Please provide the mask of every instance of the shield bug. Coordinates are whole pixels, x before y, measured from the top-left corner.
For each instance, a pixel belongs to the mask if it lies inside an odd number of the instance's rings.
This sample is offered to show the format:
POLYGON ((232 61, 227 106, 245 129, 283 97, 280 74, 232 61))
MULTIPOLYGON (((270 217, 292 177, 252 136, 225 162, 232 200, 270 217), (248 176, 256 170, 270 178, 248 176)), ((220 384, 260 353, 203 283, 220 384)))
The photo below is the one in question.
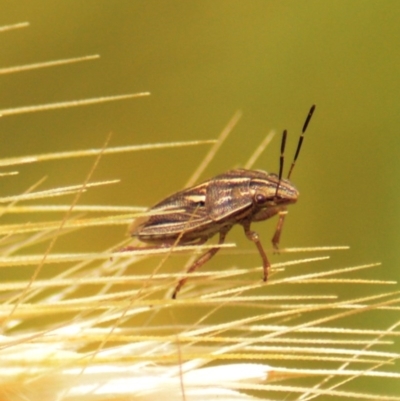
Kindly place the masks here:
MULTIPOLYGON (((216 176, 197 185, 175 193, 168 197, 149 209, 151 216, 135 220, 130 231, 133 237, 157 247, 202 244, 218 233, 219 235, 218 245, 223 244, 227 234, 234 224, 239 224, 243 226, 246 237, 255 244, 262 259, 263 267, 263 280, 267 281, 269 268, 271 266, 257 233, 251 230, 251 223, 268 219, 279 214, 279 220, 272 240, 273 248, 278 249, 287 206, 296 202, 300 193, 289 180, 300 151, 303 141, 305 132, 315 109, 314 104, 310 110, 304 124, 287 178, 283 179, 284 152, 287 134, 286 129, 282 136, 279 174, 269 173, 259 170, 235 169, 216 176)), ((189 268, 187 273, 194 272, 213 257, 221 249, 217 246, 210 249, 196 260, 189 268)), ((189 278, 185 277, 178 282, 171 298, 176 298, 179 291, 189 278)), ((123 250, 133 250, 131 246, 123 250)))

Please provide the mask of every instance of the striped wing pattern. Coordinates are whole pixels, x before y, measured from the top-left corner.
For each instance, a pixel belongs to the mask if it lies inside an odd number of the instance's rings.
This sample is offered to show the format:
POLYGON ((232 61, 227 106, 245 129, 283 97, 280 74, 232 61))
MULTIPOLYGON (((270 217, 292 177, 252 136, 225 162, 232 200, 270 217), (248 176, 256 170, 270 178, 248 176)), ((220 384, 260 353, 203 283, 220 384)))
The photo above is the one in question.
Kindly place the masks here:
POLYGON ((209 221, 205 207, 206 197, 206 185, 203 183, 191 188, 176 193, 160 202, 150 209, 153 215, 145 219, 143 223, 135 227, 131 235, 137 236, 142 240, 151 240, 172 238, 176 238, 183 232, 187 232, 197 228, 209 221))
POLYGON ((208 217, 214 221, 220 221, 252 205, 252 200, 250 192, 250 186, 251 178, 242 174, 248 170, 236 169, 215 177, 207 186, 206 198, 207 200, 206 205, 208 217))

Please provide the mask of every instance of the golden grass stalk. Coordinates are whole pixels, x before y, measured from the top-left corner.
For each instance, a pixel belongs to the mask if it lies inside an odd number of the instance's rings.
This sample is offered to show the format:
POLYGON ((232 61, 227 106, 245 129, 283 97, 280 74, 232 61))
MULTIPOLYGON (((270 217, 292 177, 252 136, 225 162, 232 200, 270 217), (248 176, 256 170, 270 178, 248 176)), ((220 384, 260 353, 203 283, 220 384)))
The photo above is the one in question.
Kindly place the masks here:
MULTIPOLYGON (((82 184, 41 191, 34 186, 22 194, 12 195, 2 194, 1 216, 11 218, 23 216, 24 222, 0 223, 0 266, 2 274, 0 285, 2 334, 0 338, 0 399, 5 400, 180 400, 193 401, 209 399, 228 400, 288 399, 294 400, 331 399, 400 400, 399 396, 390 393, 391 386, 400 376, 392 367, 400 356, 390 348, 399 335, 396 317, 387 328, 357 327, 351 320, 361 317, 367 322, 383 312, 393 312, 398 315, 400 290, 382 291, 386 286, 394 286, 393 282, 354 277, 355 272, 378 268, 377 264, 323 270, 325 256, 297 259, 275 264, 268 285, 256 279, 260 274, 260 266, 226 266, 221 256, 219 270, 194 272, 177 300, 170 299, 171 290, 183 274, 182 253, 200 252, 209 245, 168 249, 145 249, 132 252, 116 252, 122 244, 113 244, 102 252, 55 252, 55 244, 63 234, 69 233, 86 245, 92 243, 87 228, 126 224, 144 210, 139 207, 81 204, 80 197, 84 191, 92 191, 95 186, 116 183, 110 181, 92 182, 92 175, 100 159, 108 153, 156 149, 164 145, 156 144, 140 148, 133 146, 78 151, 0 160, 0 167, 54 160, 61 164, 65 158, 95 156, 95 161, 82 184), (339 294, 347 284, 364 289, 368 294, 348 296, 339 294), (63 205, 52 205, 53 197, 74 194, 73 202, 63 205), (39 220, 55 213, 62 214, 49 221, 39 220), (50 204, 23 204, 44 199, 50 204), (376 384, 374 391, 366 388, 371 382, 376 384), (307 267, 307 273, 295 273, 303 267, 307 267), (43 245, 45 249, 32 254, 43 245)), ((3 116, 14 113, 45 110, 56 106, 48 105, 2 111, 3 116)), ((287 249, 286 252, 333 252, 343 247, 316 247, 312 249, 287 249)), ((226 244, 222 252, 233 253, 232 244, 226 244)), ((77 101, 64 106, 82 105, 89 102, 77 101)), ((260 150, 248 162, 253 163, 260 150)))
MULTIPOLYGON (((400 291, 382 292, 381 288, 394 282, 361 278, 346 278, 346 274, 379 267, 374 264, 323 271, 318 267, 327 256, 294 260, 274 265, 271 279, 267 285, 254 278, 261 268, 229 268, 195 273, 176 301, 168 298, 174 285, 181 276, 177 252, 200 251, 207 246, 114 253, 117 244, 104 252, 87 254, 55 253, 49 248, 45 254, 24 254, 25 248, 38 241, 53 242, 66 230, 75 229, 73 236, 93 225, 127 224, 139 208, 87 205, 79 205, 78 211, 101 213, 101 217, 76 219, 70 205, 47 208, 50 213, 68 213, 68 217, 50 222, 14 223, 12 232, 2 239, 0 266, 4 273, 23 266, 34 266, 23 280, 2 280, 0 287, 2 302, 0 313, 3 330, 0 348, 0 393, 3 400, 42 399, 170 399, 203 400, 207 397, 228 400, 254 400, 268 395, 268 399, 312 399, 326 396, 372 400, 400 400, 394 395, 355 391, 346 388, 346 383, 361 380, 390 381, 399 379, 400 375, 389 368, 399 355, 386 349, 398 334, 396 322, 388 329, 357 329, 344 323, 348 317, 388 310, 398 310, 400 291), (334 293, 319 293, 318 286, 332 283, 336 285, 378 286, 379 291, 361 297, 341 298, 334 293), (291 271, 302 264, 317 266, 314 273, 301 274, 291 271), (150 260, 151 271, 138 273, 146 258, 150 260), (307 294, 293 292, 293 287, 311 289, 307 294), (170 258, 175 266, 173 272, 164 269, 170 258), (60 263, 64 264, 61 272, 55 267, 60 263)), ((12 198, 13 206, 3 208, 3 214, 42 215, 47 205, 22 206, 27 197, 12 198)), ((80 190, 91 190, 88 176, 80 190)), ((11 230, 7 225, 0 228, 3 235, 11 230)), ((327 247, 316 248, 312 252, 327 252, 327 247)), ((226 244, 224 252, 228 253, 233 244, 226 244)))

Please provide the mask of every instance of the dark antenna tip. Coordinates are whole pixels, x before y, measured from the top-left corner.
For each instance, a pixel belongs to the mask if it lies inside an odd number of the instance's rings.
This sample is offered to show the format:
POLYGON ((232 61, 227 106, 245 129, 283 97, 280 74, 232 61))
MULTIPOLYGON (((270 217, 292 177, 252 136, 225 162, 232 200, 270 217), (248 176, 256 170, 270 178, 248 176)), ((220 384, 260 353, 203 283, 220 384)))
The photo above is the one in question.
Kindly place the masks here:
POLYGON ((306 130, 311 119, 316 107, 315 103, 314 105, 312 105, 310 109, 305 122, 303 126, 302 132, 303 134, 306 130))
POLYGON ((281 144, 280 163, 279 169, 278 184, 276 188, 275 198, 277 196, 279 188, 283 173, 284 161, 284 155, 286 142, 287 136, 287 130, 284 130, 282 136, 281 144))
POLYGON ((312 105, 307 116, 304 124, 302 130, 297 147, 294 158, 289 171, 287 179, 288 178, 289 179, 293 170, 294 167, 300 151, 304 138, 304 134, 307 129, 316 107, 315 103, 314 105, 312 105))

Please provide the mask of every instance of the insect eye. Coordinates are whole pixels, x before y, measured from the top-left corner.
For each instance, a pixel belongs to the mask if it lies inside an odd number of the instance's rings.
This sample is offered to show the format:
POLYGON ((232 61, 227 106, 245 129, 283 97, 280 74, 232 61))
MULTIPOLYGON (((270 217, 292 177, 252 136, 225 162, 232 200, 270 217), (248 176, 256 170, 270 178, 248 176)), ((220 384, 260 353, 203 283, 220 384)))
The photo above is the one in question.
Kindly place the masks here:
POLYGON ((263 194, 261 193, 259 193, 255 195, 254 199, 257 204, 263 204, 267 201, 267 197, 263 194))

